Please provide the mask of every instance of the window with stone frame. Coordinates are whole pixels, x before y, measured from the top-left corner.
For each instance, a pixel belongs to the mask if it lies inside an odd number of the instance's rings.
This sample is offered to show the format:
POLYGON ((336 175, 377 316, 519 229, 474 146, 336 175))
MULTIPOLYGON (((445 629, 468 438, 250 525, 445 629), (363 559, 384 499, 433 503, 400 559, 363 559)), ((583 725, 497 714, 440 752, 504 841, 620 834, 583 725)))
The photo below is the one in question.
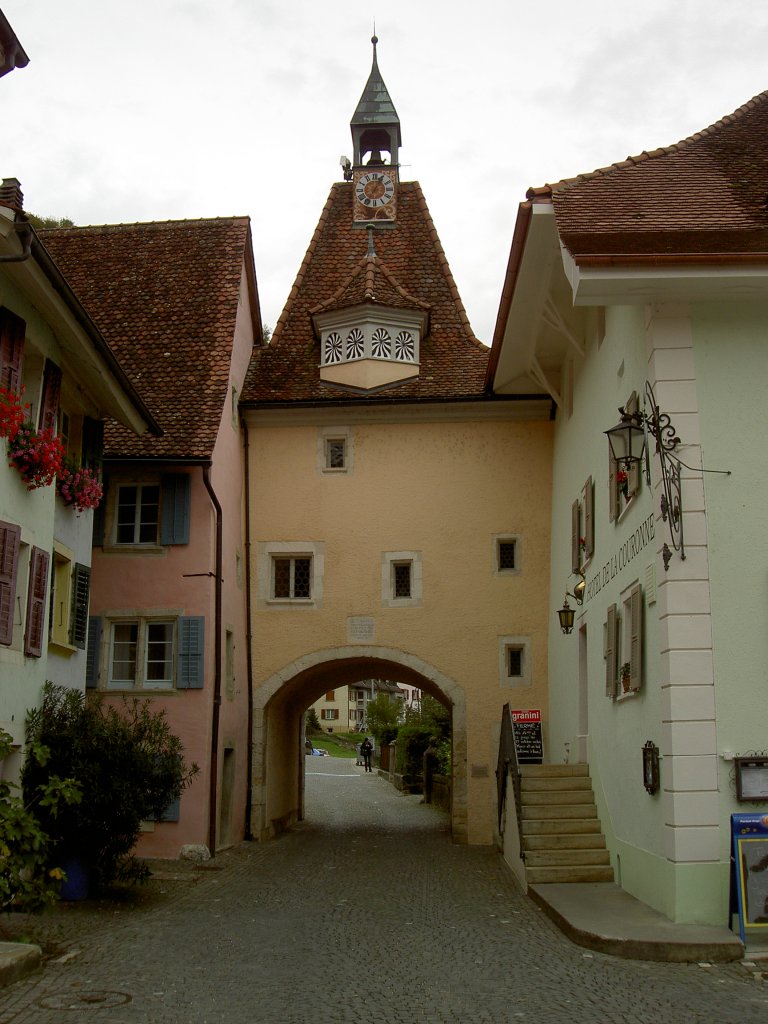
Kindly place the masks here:
POLYGON ((586 480, 579 496, 572 504, 571 523, 571 571, 575 574, 581 574, 585 566, 593 556, 595 543, 594 518, 594 484, 591 476, 586 480))
POLYGON ((643 679, 643 592, 640 584, 635 582, 623 592, 618 606, 614 603, 608 606, 605 627, 606 697, 617 698, 629 693, 636 693, 641 690, 643 679))
POLYGON ((285 556, 281 555, 272 555, 272 579, 271 596, 273 600, 312 600, 312 557, 308 555, 285 556))

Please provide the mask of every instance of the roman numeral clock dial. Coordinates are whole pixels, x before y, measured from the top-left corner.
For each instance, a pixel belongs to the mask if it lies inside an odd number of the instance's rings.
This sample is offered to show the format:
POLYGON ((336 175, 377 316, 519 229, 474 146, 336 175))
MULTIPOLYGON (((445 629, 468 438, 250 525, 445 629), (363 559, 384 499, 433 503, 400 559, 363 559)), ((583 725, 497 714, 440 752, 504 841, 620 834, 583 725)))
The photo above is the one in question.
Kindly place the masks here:
POLYGON ((370 171, 358 172, 354 179, 354 219, 358 221, 381 220, 393 220, 395 216, 395 198, 396 190, 394 176, 386 171, 370 171))

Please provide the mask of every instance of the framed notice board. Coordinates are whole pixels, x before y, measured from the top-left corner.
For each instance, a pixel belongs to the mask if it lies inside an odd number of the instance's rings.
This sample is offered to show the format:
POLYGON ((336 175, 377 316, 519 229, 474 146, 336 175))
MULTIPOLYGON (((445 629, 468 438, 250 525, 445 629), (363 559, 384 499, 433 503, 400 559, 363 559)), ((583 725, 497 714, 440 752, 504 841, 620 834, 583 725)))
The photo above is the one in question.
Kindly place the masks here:
POLYGON ((754 934, 768 934, 768 813, 762 814, 735 814, 731 815, 733 846, 733 860, 741 941, 744 942, 747 929, 754 934))

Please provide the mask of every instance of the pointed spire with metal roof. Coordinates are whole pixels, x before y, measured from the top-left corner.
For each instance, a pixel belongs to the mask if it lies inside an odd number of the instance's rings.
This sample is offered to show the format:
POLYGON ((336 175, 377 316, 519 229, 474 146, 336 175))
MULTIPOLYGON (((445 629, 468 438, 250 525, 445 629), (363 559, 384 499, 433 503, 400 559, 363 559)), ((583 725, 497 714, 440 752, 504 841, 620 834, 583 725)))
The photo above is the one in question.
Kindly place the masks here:
POLYGON ((400 120, 378 67, 377 52, 378 37, 374 34, 371 40, 373 47, 373 60, 371 72, 350 124, 353 141, 353 166, 362 166, 362 158, 370 152, 374 163, 380 162, 379 154, 383 150, 389 153, 391 166, 397 166, 399 161, 398 150, 401 144, 400 120))

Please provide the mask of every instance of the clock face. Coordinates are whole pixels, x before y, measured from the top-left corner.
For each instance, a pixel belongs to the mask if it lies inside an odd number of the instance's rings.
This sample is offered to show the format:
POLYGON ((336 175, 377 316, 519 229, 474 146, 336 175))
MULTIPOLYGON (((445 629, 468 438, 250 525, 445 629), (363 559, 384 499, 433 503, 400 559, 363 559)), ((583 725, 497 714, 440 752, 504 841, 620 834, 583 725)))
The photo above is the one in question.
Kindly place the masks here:
POLYGON ((357 201, 363 206, 370 208, 378 208, 391 203, 395 192, 394 182, 388 174, 378 171, 372 171, 364 174, 359 177, 355 185, 355 193, 357 201))

